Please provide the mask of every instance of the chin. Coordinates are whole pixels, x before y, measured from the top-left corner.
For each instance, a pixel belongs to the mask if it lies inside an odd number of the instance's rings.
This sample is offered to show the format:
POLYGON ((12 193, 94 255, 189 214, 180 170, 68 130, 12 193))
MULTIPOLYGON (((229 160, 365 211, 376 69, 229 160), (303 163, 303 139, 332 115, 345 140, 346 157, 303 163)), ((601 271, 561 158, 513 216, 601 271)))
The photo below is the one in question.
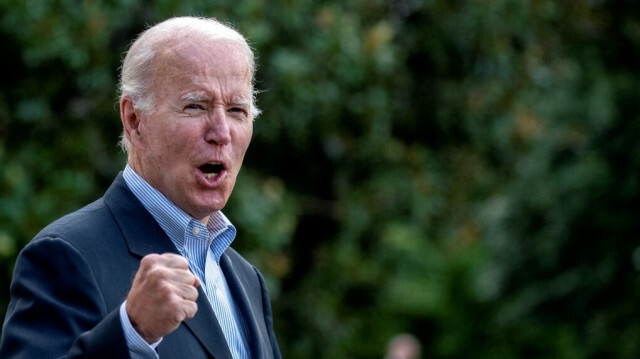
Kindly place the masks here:
POLYGON ((226 204, 226 200, 224 201, 216 201, 207 203, 197 207, 194 212, 200 214, 200 216, 194 216, 195 218, 199 218, 199 217, 203 218, 207 217, 216 212, 223 209, 224 208, 226 204))

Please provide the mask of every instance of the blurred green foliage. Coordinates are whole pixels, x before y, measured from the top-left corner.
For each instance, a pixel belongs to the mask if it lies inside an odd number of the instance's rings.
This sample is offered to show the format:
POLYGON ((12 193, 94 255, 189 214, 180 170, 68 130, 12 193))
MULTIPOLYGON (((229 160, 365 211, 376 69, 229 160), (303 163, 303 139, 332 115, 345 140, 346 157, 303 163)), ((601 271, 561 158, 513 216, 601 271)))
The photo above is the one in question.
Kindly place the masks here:
POLYGON ((286 358, 382 358, 388 338, 400 331, 414 332, 423 343, 425 358, 640 358, 640 105, 640 4, 630 0, 553 1, 549 0, 362 0, 313 2, 309 0, 183 1, 0 0, 0 212, 0 309, 6 308, 13 261, 18 252, 46 223, 99 197, 125 162, 116 144, 121 129, 116 105, 118 64, 131 40, 148 25, 173 15, 207 15, 232 23, 249 38, 258 55, 261 116, 242 173, 226 212, 240 230, 235 246, 265 272, 271 289, 280 344, 286 358))

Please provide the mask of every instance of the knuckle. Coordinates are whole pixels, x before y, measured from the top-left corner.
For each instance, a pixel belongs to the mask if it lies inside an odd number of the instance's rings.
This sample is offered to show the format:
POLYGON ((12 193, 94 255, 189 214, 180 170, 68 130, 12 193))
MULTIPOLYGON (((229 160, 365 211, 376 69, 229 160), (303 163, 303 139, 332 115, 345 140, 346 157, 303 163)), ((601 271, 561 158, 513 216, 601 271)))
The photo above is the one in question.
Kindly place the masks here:
POLYGON ((184 268, 188 268, 188 261, 185 257, 177 255, 175 255, 176 257, 175 256, 176 265, 179 267, 184 268))
POLYGON ((187 289, 188 292, 187 293, 190 297, 197 298, 198 294, 198 290, 193 286, 188 286, 187 289))
POLYGON ((145 256, 144 256, 141 261, 141 265, 145 265, 148 266, 158 262, 159 258, 159 255, 157 254, 149 254, 145 256))
POLYGON ((183 256, 178 254, 172 253, 166 253, 168 254, 172 257, 171 258, 179 263, 184 264, 188 264, 188 263, 187 259, 183 256))
POLYGON ((156 291, 159 297, 163 298, 164 300, 171 301, 172 297, 174 293, 173 287, 168 283, 164 282, 160 282, 157 286, 156 291))
POLYGON ((185 305, 184 314, 187 319, 193 318, 197 312, 198 308, 197 303, 193 302, 190 302, 185 305))
POLYGON ((149 270, 149 275, 156 279, 156 280, 161 281, 168 279, 169 275, 169 272, 165 267, 161 266, 155 266, 149 270))

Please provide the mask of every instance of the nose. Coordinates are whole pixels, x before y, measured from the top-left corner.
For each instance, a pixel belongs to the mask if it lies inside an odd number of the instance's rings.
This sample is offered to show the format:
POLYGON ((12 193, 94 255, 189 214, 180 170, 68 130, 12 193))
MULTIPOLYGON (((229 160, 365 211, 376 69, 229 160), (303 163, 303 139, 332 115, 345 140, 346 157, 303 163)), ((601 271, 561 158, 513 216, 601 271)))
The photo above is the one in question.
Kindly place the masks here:
POLYGON ((229 124, 224 107, 220 106, 217 106, 209 113, 206 128, 205 139, 208 143, 212 143, 220 145, 224 145, 230 142, 231 138, 229 124))

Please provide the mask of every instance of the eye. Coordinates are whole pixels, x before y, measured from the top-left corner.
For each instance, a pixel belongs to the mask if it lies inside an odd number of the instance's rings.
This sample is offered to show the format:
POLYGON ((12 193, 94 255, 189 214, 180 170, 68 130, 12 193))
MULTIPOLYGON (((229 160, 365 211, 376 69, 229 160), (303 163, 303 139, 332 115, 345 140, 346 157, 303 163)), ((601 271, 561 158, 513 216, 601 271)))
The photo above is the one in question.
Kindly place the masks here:
POLYGON ((242 107, 232 107, 227 110, 227 111, 235 116, 240 116, 244 117, 248 115, 248 113, 246 109, 242 107))
POLYGON ((193 103, 195 104, 190 104, 186 105, 184 109, 187 110, 199 110, 203 109, 203 106, 198 104, 197 104, 193 103))

